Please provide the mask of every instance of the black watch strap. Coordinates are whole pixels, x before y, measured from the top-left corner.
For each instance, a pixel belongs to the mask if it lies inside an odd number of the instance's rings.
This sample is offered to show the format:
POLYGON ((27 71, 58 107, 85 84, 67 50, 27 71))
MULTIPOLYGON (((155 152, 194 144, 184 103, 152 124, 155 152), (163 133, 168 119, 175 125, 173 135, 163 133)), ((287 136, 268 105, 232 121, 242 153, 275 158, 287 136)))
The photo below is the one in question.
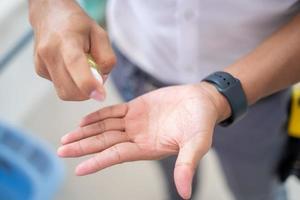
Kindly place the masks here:
POLYGON ((213 73, 202 80, 213 84, 221 94, 225 96, 229 103, 231 108, 231 116, 225 120, 220 123, 221 126, 227 126, 231 124, 241 118, 247 111, 248 105, 246 97, 243 89, 241 84, 239 80, 235 78, 230 74, 226 72, 219 71, 214 73, 213 73))

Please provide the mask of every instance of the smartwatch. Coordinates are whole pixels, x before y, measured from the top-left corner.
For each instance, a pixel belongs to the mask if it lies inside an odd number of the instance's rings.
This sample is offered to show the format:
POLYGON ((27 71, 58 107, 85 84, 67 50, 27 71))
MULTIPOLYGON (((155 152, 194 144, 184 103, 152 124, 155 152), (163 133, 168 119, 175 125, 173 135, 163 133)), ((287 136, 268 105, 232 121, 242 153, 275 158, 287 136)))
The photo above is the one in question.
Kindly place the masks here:
POLYGON ((248 105, 245 93, 239 80, 230 74, 226 72, 220 71, 218 71, 211 74, 202 80, 203 81, 213 84, 220 93, 226 98, 229 103, 231 110, 231 116, 220 123, 221 126, 228 126, 232 124, 240 119, 245 115, 247 111, 248 105))

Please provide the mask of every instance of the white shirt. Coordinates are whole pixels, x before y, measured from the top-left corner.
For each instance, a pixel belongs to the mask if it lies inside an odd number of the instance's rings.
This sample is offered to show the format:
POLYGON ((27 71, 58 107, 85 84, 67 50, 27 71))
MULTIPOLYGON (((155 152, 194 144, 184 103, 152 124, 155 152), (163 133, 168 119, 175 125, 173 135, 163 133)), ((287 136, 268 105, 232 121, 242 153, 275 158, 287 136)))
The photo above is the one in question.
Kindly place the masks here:
POLYGON ((241 1, 235 0, 110 0, 108 6, 108 28, 110 36, 117 46, 131 61, 156 78, 167 83, 190 83, 197 82, 213 71, 220 70, 234 62, 252 50, 281 26, 289 21, 300 9, 300 2, 296 0, 245 0, 241 1))

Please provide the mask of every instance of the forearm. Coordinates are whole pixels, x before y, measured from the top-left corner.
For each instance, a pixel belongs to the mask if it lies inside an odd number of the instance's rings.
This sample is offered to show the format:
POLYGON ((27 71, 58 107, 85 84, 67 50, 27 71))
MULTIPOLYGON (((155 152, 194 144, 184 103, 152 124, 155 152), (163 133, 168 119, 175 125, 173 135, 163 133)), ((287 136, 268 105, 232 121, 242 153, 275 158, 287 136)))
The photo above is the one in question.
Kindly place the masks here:
POLYGON ((265 41, 253 51, 232 65, 226 68, 225 70, 240 80, 247 96, 248 104, 252 104, 264 97, 289 86, 299 81, 300 81, 300 14, 265 41))
MULTIPOLYGON (((300 14, 292 20, 260 45, 254 50, 231 65, 225 68, 224 70, 240 80, 248 101, 248 105, 253 104, 260 99, 275 92, 285 88, 299 81, 300 81, 300 14)), ((206 91, 208 95, 215 105, 218 116, 218 122, 227 119, 231 114, 231 110, 228 102, 224 96, 219 93, 215 87, 208 83, 203 82, 198 86, 206 91)))

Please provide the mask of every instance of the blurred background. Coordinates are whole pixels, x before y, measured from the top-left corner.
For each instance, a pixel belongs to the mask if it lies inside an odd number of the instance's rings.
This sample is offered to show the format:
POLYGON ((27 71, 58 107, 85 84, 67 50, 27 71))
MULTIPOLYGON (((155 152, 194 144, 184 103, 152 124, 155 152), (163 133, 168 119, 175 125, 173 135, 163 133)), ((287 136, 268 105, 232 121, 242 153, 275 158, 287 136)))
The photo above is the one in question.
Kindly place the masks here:
MULTIPOLYGON (((0 121, 11 126, 25 130, 32 138, 44 141, 49 144, 51 150, 46 150, 54 153, 59 144, 60 137, 77 126, 82 116, 101 107, 117 103, 121 101, 112 83, 108 81, 106 85, 108 96, 105 102, 99 103, 94 101, 78 102, 64 102, 58 99, 50 82, 40 78, 34 73, 32 32, 28 21, 27 0, 11 0, 9 1, 0 1, 0 121)), ((73 200, 89 199, 90 200, 99 199, 112 200, 116 199, 133 200, 138 199, 161 200, 166 199, 166 186, 158 164, 154 161, 147 161, 127 163, 109 168, 93 175, 78 178, 74 174, 75 165, 79 163, 80 159, 65 159, 58 161, 57 165, 62 166, 60 173, 60 179, 55 183, 59 189, 56 193, 54 199, 73 200)), ((216 200, 232 200, 231 195, 226 186, 214 152, 210 151, 200 164, 202 169, 200 178, 201 186, 195 199, 216 200)), ((105 1, 92 1, 88 4, 81 2, 93 17, 103 24, 104 16, 105 1), (93 11, 97 3, 98 12, 93 11)), ((297 200, 300 196, 300 185, 291 177, 287 182, 290 199, 297 200)), ((0 192, 0 200, 4 200, 0 192)))

